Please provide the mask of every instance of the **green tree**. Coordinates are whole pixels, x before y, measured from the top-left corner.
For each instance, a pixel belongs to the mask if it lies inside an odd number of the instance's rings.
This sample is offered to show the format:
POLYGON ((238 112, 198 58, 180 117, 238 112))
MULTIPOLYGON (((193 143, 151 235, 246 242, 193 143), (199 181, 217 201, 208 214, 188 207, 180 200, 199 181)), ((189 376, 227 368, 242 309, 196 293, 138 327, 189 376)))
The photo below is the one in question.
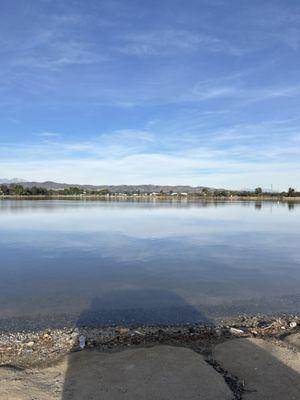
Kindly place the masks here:
POLYGON ((255 194, 257 195, 261 195, 262 193, 262 188, 261 187, 257 187, 255 190, 255 194))
POLYGON ((0 188, 0 193, 4 195, 9 195, 9 193, 10 191, 8 186, 6 185, 1 185, 0 188))
POLYGON ((217 191, 216 190, 215 195, 219 195, 221 197, 227 197, 229 193, 225 190, 223 189, 217 191))
POLYGON ((98 192, 99 195, 105 195, 110 194, 110 193, 109 189, 105 188, 104 189, 100 189, 98 192))
POLYGON ((293 197, 295 194, 295 189, 291 187, 288 189, 288 197, 293 197))
POLYGON ((211 193, 211 191, 207 188, 203 188, 202 190, 202 194, 206 196, 206 195, 210 195, 211 193))
POLYGON ((10 194, 17 195, 18 195, 18 196, 23 194, 24 193, 24 189, 22 185, 16 184, 14 184, 10 186, 10 194))

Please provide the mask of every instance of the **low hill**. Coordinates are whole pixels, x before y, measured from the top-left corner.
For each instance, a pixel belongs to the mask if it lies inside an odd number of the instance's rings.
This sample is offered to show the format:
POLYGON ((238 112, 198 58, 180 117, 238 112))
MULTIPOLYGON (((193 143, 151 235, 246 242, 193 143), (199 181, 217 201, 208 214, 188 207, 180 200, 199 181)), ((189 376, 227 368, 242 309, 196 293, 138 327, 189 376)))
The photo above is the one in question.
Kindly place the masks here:
POLYGON ((67 188, 73 187, 77 187, 88 190, 94 190, 107 189, 114 193, 134 193, 138 192, 143 193, 159 192, 162 191, 166 193, 172 192, 181 193, 193 193, 202 191, 204 188, 211 189, 201 186, 194 187, 185 185, 154 185, 150 184, 144 185, 90 185, 74 184, 60 183, 49 181, 44 182, 21 182, 22 187, 30 188, 34 186, 44 188, 48 190, 61 190, 67 188))

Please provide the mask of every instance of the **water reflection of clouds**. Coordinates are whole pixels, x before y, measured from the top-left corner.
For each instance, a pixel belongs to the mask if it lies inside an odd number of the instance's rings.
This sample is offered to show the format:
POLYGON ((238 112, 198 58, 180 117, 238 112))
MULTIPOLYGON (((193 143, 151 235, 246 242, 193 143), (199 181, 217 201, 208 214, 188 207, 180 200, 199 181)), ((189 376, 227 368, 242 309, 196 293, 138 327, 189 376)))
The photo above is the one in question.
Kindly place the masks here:
POLYGON ((221 206, 204 208, 199 206, 199 204, 188 207, 163 206, 138 204, 134 206, 131 202, 125 205, 119 206, 112 203, 92 203, 92 207, 87 201, 87 206, 83 205, 78 206, 70 205, 58 206, 57 210, 51 205, 51 215, 43 208, 37 208, 34 213, 26 212, 27 206, 24 211, 15 213, 10 209, 0 208, 0 230, 11 231, 48 231, 50 235, 54 232, 63 232, 67 235, 71 232, 103 233, 111 232, 115 234, 121 234, 132 237, 149 239, 186 236, 201 237, 212 235, 216 232, 226 234, 233 232, 267 232, 272 233, 277 230, 283 233, 299 233, 300 219, 296 219, 298 213, 300 218, 300 206, 291 214, 287 212, 287 208, 275 205, 276 213, 270 213, 269 204, 257 214, 253 202, 251 207, 241 207, 241 203, 234 203, 226 207, 221 206))
POLYGON ((0 244, 8 248, 21 250, 25 248, 31 249, 33 253, 37 253, 38 257, 55 259, 61 262, 74 256, 93 259, 103 263, 108 259, 120 263, 136 262, 145 263, 152 263, 159 262, 162 268, 172 262, 172 269, 187 264, 199 269, 212 268, 212 266, 220 266, 241 269, 251 268, 253 270, 281 269, 290 266, 297 267, 299 258, 298 239, 292 234, 273 233, 271 237, 263 232, 229 232, 225 235, 221 232, 214 232, 197 235, 188 235, 161 237, 157 238, 153 237, 149 238, 124 235, 122 232, 106 232, 88 233, 76 232, 70 233, 60 232, 50 235, 46 232, 30 231, 29 234, 18 233, 17 237, 13 232, 3 236, 0 231, 0 244))
POLYGON ((237 203, 224 206, 202 207, 197 206, 182 207, 126 205, 119 206, 108 203, 94 203, 90 206, 81 205, 69 208, 69 203, 57 209, 51 205, 51 214, 38 206, 34 212, 24 210, 15 214, 11 208, 0 207, 0 240, 2 283, 0 297, 3 305, 6 300, 8 313, 12 305, 19 312, 21 302, 32 308, 56 309, 58 302, 60 310, 76 310, 77 302, 86 304, 91 296, 126 287, 139 289, 154 288, 175 292, 191 304, 221 302, 225 299, 240 299, 253 296, 269 296, 299 292, 300 282, 299 248, 300 218, 296 218, 300 210, 297 206, 291 214, 286 207, 274 205, 272 215, 268 204, 257 212, 252 202, 251 206, 237 203), (28 305, 32 294, 35 305, 28 305))
POLYGON ((71 201, 53 202, 8 202, 8 208, 4 207, 5 200, 0 208, 0 243, 38 247, 46 253, 54 248, 59 252, 73 250, 90 253, 126 260, 147 260, 153 257, 172 257, 172 254, 194 257, 201 255, 205 251, 206 255, 224 261, 231 262, 243 252, 244 260, 252 250, 252 258, 270 254, 284 253, 285 257, 297 259, 298 254, 297 245, 300 229, 300 218, 297 219, 295 213, 300 215, 300 207, 294 210, 293 214, 288 213, 286 208, 268 203, 259 213, 255 212, 255 203, 232 203, 224 205, 203 207, 198 203, 187 206, 180 204, 173 205, 164 204, 135 203, 77 202, 71 201), (18 209, 24 208, 23 212, 12 213, 16 204, 18 209), (276 213, 269 214, 269 207, 275 207, 276 213), (33 209, 37 208, 34 213, 27 211, 33 209), (51 215, 45 208, 51 208, 51 215))
MULTIPOLYGON (((174 264, 192 263, 200 268, 200 262, 204 265, 209 261, 213 264, 228 267, 259 269, 276 269, 288 266, 299 267, 299 253, 298 246, 300 227, 300 219, 287 212, 287 208, 275 205, 276 213, 269 214, 270 202, 258 214, 255 210, 255 204, 233 203, 226 207, 199 207, 199 203, 186 207, 181 205, 174 207, 162 203, 162 207, 147 204, 91 202, 84 203, 63 201, 56 207, 50 202, 41 202, 36 206, 30 206, 31 202, 21 202, 25 208, 22 213, 12 214, 12 209, 7 213, 5 207, 0 208, 0 246, 12 249, 30 248, 43 258, 62 259, 72 254, 101 259, 108 258, 119 263, 134 262, 153 262, 158 260, 166 266, 169 259, 174 264), (37 208, 36 213, 26 212, 29 203, 29 208, 37 208), (43 206, 50 207, 52 211, 50 216, 43 206)), ((300 208, 293 210, 300 215, 300 208)))

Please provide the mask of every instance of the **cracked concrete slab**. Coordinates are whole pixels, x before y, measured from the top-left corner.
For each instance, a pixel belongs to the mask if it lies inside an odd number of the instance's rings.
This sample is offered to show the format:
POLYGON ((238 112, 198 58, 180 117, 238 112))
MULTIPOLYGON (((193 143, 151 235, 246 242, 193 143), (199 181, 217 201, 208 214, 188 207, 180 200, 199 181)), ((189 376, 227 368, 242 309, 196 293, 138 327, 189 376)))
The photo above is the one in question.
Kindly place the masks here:
POLYGON ((294 352, 289 349, 275 345, 261 339, 246 338, 248 339, 236 339, 217 345, 213 351, 213 357, 220 365, 231 373, 244 381, 246 390, 243 396, 244 400, 296 400, 300 399, 300 353, 294 352))

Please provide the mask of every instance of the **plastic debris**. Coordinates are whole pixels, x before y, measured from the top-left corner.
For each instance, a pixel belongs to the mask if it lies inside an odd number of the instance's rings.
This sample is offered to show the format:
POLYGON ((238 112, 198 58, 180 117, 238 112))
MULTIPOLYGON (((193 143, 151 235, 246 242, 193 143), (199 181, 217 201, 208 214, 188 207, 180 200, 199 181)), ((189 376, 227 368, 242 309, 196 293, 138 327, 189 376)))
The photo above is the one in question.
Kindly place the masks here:
POLYGON ((297 322, 295 321, 293 321, 289 324, 291 328, 295 328, 297 326, 297 322))
POLYGON ((231 326, 230 331, 230 333, 236 335, 244 334, 244 331, 240 329, 232 328, 231 326))
POLYGON ((79 345, 81 349, 84 349, 86 344, 86 341, 85 336, 81 335, 79 338, 79 345))
POLYGON ((141 336, 145 336, 145 334, 137 330, 135 330, 134 333, 141 336))

